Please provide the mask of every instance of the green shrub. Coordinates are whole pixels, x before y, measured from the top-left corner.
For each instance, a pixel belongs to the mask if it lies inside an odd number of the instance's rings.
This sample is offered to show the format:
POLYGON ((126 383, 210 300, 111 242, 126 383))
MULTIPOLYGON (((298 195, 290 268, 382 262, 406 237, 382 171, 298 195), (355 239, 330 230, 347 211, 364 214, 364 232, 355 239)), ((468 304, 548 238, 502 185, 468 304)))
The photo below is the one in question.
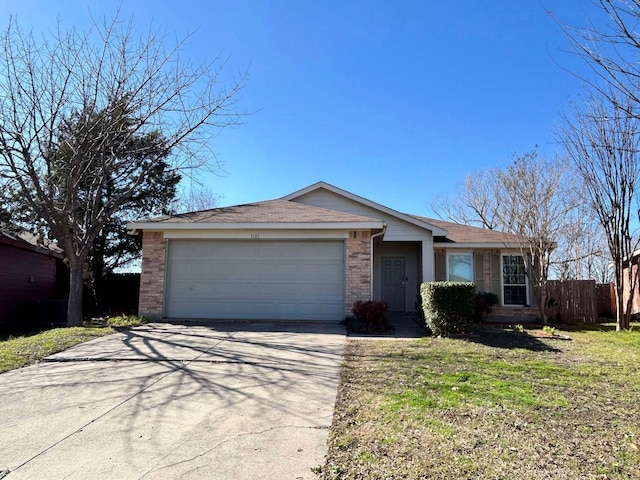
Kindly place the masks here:
POLYGON ((151 320, 146 317, 141 317, 133 315, 122 315, 114 317, 106 319, 106 325, 113 328, 127 328, 140 326, 147 323, 151 320))
POLYGON ((475 288, 474 283, 458 282, 426 282, 421 285, 422 304, 426 323, 434 335, 447 335, 463 331, 471 322, 474 316, 476 303, 475 288))

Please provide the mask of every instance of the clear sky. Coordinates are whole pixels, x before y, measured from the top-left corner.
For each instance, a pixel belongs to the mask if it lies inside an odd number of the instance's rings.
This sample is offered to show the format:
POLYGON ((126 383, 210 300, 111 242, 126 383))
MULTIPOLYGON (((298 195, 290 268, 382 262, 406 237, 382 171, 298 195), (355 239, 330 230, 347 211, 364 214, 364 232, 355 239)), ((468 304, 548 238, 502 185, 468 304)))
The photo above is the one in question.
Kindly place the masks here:
MULTIPOLYGON (((546 10, 568 24, 583 25, 594 8, 589 0, 386 0, 224 0, 192 1, 122 0, 122 14, 145 31, 151 23, 177 37, 196 31, 184 53, 198 62, 216 56, 229 57, 223 75, 227 80, 248 70, 250 75, 239 99, 239 109, 255 112, 240 126, 222 131, 214 146, 226 171, 225 175, 202 177, 207 187, 222 196, 222 206, 276 198, 321 180, 404 212, 430 216, 431 197, 457 191, 467 174, 490 167, 507 165, 514 154, 523 153, 538 145, 541 153, 552 154, 559 150, 553 133, 562 113, 581 92, 581 82, 565 69, 585 72, 585 67, 567 51, 569 44, 546 10)), ((66 25, 82 28, 88 24, 89 9, 94 16, 112 15, 120 2, 100 1, 0 0, 5 23, 13 12, 22 28, 39 30, 55 27, 57 17, 66 25)))

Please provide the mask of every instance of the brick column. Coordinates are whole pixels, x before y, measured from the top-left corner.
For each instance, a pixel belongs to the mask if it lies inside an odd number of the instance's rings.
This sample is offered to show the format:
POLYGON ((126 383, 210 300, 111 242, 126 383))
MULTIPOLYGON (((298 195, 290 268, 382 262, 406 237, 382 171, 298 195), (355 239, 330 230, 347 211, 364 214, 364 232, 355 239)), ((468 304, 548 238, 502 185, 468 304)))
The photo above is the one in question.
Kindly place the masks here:
POLYGON ((143 232, 142 265, 139 298, 139 315, 148 316, 155 319, 161 318, 163 314, 164 288, 165 278, 166 242, 163 237, 163 232, 147 232, 143 232))
POLYGON ((371 231, 351 231, 345 242, 346 267, 345 278, 346 287, 345 298, 345 315, 351 315, 351 310, 355 301, 362 300, 366 301, 370 300, 371 290, 371 231))

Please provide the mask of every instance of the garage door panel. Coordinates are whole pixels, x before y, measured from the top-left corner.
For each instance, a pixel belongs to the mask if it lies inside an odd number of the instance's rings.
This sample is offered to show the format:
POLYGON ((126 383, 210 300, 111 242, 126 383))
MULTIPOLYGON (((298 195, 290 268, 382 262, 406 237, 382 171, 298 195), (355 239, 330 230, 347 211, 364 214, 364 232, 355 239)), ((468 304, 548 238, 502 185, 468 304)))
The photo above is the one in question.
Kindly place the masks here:
POLYGON ((221 240, 198 241, 172 240, 169 247, 166 310, 168 317, 179 317, 239 319, 337 320, 342 318, 344 305, 344 243, 340 241, 262 241, 258 242, 221 240))
POLYGON ((256 252, 256 257, 264 257, 269 258, 277 256, 279 251, 278 245, 271 243, 261 244, 256 252))

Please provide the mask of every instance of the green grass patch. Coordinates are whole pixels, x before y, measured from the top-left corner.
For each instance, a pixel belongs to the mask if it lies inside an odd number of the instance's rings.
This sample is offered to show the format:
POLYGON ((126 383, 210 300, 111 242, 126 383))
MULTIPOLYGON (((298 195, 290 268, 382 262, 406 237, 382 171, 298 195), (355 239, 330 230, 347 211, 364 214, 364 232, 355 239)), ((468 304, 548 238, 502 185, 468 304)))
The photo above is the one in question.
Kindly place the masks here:
POLYGON ((150 318, 131 315, 122 315, 114 317, 93 319, 86 322, 83 327, 63 328, 52 329, 38 332, 0 337, 0 373, 32 364, 37 362, 48 356, 89 340, 112 333, 117 329, 137 327, 148 323, 150 318))
POLYGON ((321 470, 323 479, 406 478, 490 478, 557 479, 594 478, 619 479, 640 477, 640 376, 637 371, 640 354, 640 332, 635 324, 631 332, 616 332, 607 326, 564 329, 555 326, 559 334, 571 336, 571 341, 541 338, 522 332, 485 329, 469 339, 424 339, 416 341, 350 341, 347 346, 326 464, 321 470))
POLYGON ((129 328, 141 326, 149 322, 151 320, 147 317, 144 317, 132 315, 122 315, 114 317, 110 317, 106 319, 106 325, 113 328, 129 328))
POLYGON ((403 408, 422 410, 426 408, 457 408, 463 406, 507 406, 511 408, 525 408, 549 406, 568 406, 568 400, 559 394, 556 387, 572 381, 578 381, 570 370, 544 361, 522 361, 515 364, 504 361, 470 356, 460 361, 454 351, 450 351, 445 359, 438 359, 441 368, 424 370, 420 375, 414 378, 412 384, 398 393, 390 393, 388 406, 393 411, 403 408), (447 371, 444 365, 457 366, 464 369, 453 371, 447 371))
POLYGON ((110 328, 98 328, 74 327, 72 328, 57 328, 36 333, 17 336, 10 336, 0 340, 0 373, 19 368, 35 363, 50 355, 95 338, 115 332, 110 328))

